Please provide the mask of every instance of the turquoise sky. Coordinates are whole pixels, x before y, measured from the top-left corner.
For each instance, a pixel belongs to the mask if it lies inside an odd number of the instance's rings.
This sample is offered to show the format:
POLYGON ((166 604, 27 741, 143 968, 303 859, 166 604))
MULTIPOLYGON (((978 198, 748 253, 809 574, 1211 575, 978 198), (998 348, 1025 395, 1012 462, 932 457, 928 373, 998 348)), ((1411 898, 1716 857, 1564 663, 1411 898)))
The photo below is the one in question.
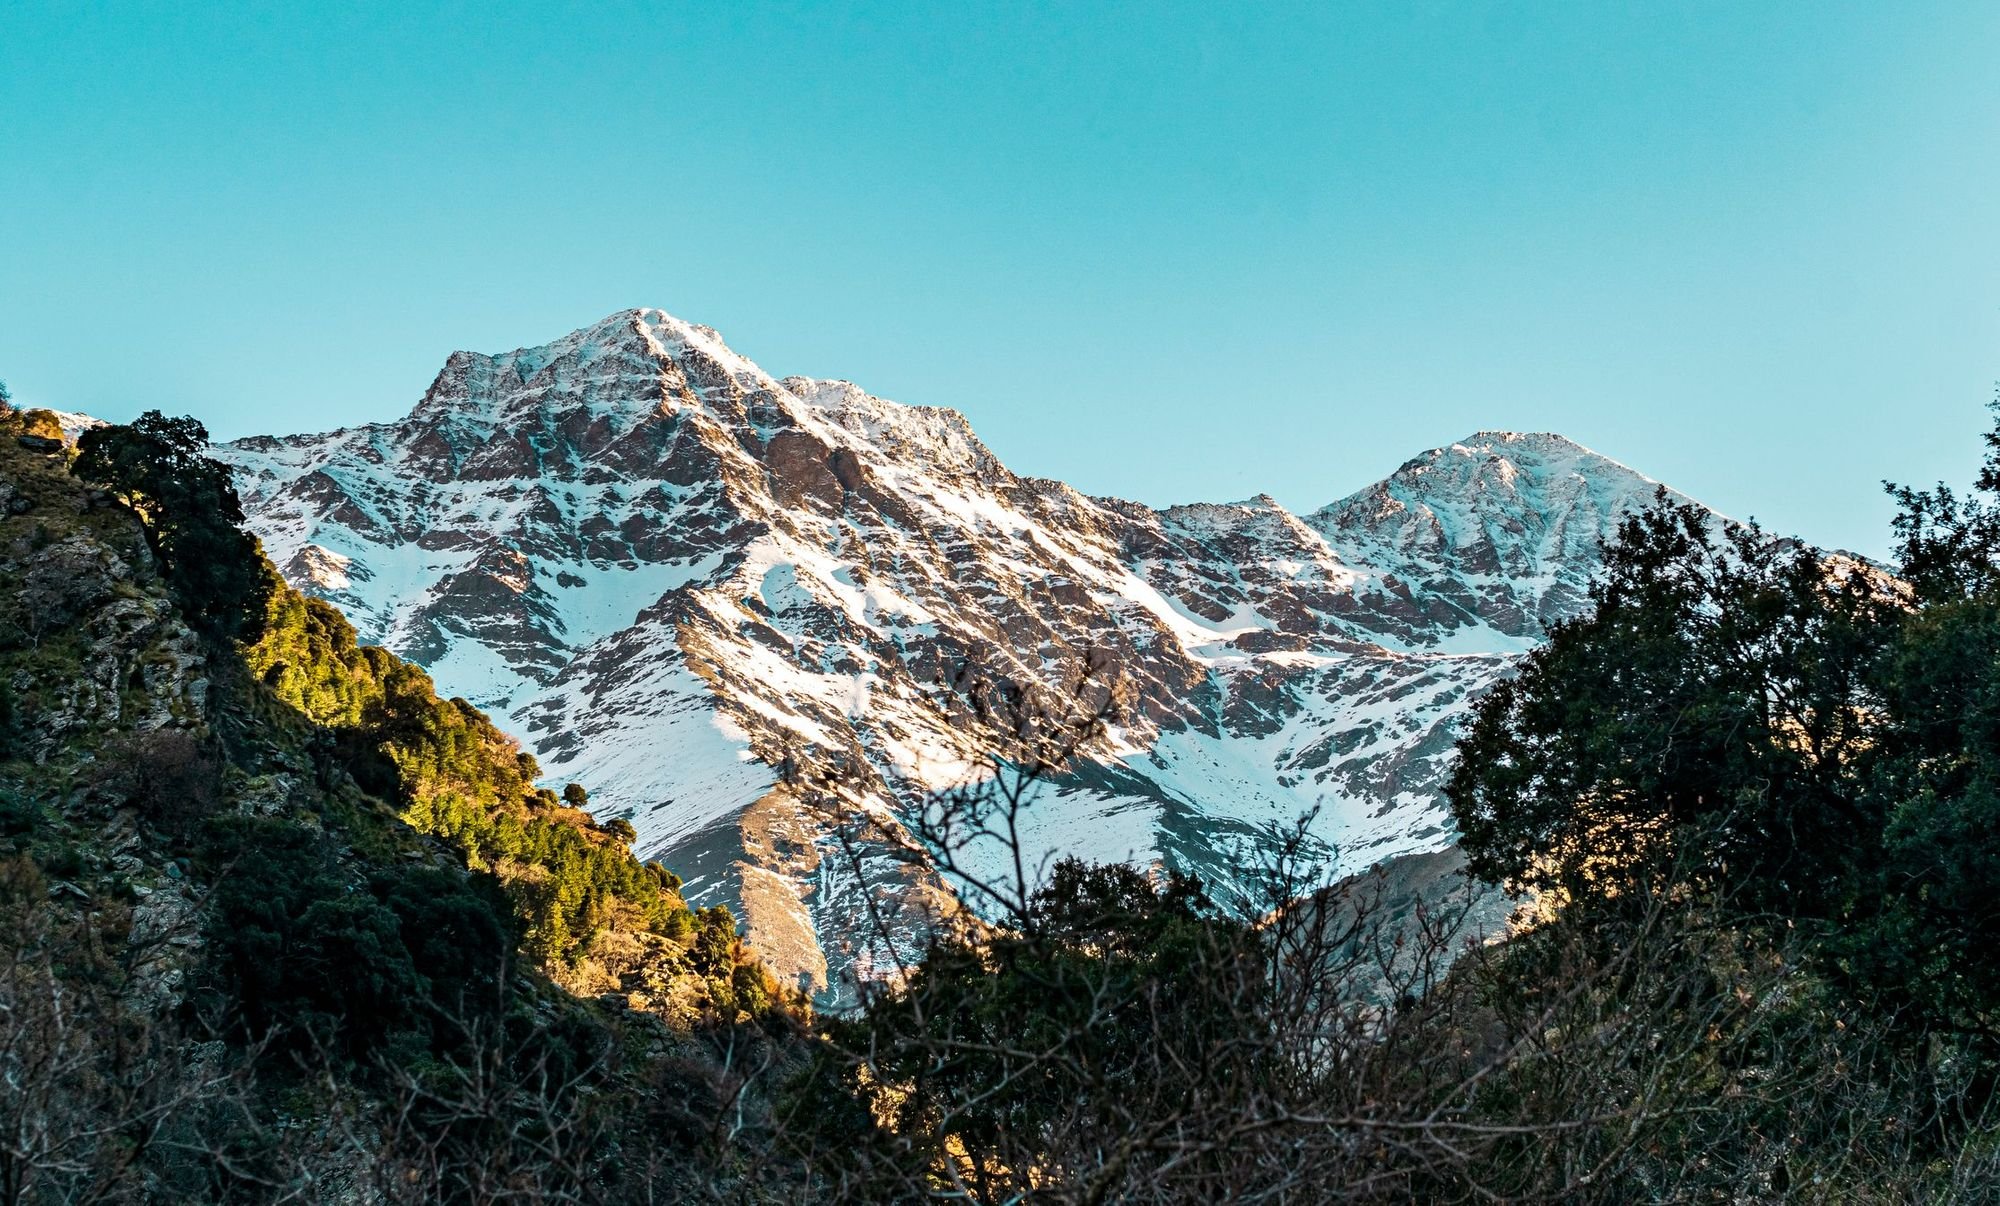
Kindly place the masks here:
POLYGON ((1887 546, 1879 479, 1969 478, 2000 363, 2000 3, 1454 4, 672 5, 56 4, 0 3, 0 373, 24 400, 124 418, 147 406, 201 415, 220 436, 315 429, 402 414, 455 347, 494 351, 547 340, 625 306, 659 306, 712 326, 772 372, 848 377, 887 397, 958 407, 1015 469, 1157 504, 1269 492, 1297 510, 1315 507, 1387 473, 1409 455, 1481 428, 1556 429, 1720 507, 1823 542, 1877 553, 1887 546))

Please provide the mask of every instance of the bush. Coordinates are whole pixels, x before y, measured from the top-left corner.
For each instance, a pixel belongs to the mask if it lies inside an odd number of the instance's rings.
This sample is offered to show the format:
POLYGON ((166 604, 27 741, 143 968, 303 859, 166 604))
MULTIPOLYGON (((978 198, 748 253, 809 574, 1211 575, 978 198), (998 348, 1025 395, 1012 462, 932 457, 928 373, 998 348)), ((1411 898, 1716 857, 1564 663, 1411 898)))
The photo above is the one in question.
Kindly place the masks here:
POLYGON ((0 787, 0 838, 15 838, 32 836, 42 823, 41 809, 30 796, 14 787, 0 787))
POLYGON ((498 1017, 506 1000, 509 958, 520 938, 491 879, 425 868, 378 871, 364 887, 353 883, 339 866, 336 849, 319 833, 288 822, 231 817, 211 827, 205 858, 219 873, 209 938, 250 1033, 302 1048, 320 1043, 351 1059, 449 1053, 498 1017))
POLYGON ((20 412, 21 426, 21 434, 42 439, 61 440, 65 438, 60 421, 53 411, 39 408, 32 408, 20 412))

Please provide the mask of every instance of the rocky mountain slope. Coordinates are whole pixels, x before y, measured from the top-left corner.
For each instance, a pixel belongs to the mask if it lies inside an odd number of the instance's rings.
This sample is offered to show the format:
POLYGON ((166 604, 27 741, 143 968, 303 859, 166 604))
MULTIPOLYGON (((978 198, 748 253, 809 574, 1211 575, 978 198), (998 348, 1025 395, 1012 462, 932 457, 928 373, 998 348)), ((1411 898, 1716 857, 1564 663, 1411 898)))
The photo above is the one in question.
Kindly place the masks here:
POLYGON ((1081 774, 1051 788, 1029 814, 1029 851, 1170 862, 1230 888, 1233 867, 1302 815, 1330 869, 1349 870, 1451 842, 1438 794, 1460 718, 1473 698, 1582 600, 1603 537, 1656 483, 1557 436, 1484 432, 1415 457, 1382 482, 1306 516, 1265 498, 1155 510, 1009 472, 953 410, 886 402, 845 381, 771 377, 706 329, 655 310, 626 311, 544 346, 493 356, 456 352, 405 419, 317 435, 247 439, 217 451, 235 466, 251 523, 291 582, 340 606, 360 629, 488 712, 534 749, 552 780, 585 782, 599 816, 630 816, 642 851, 687 872, 692 895, 735 903, 768 963, 823 987, 853 928, 856 876, 826 853, 826 827, 791 799, 777 768, 806 755, 853 765, 852 804, 905 815, 931 791, 977 775, 985 740, 939 708, 940 684, 962 666, 1017 680, 1056 681, 1095 655, 1129 688, 1131 703, 1081 774))

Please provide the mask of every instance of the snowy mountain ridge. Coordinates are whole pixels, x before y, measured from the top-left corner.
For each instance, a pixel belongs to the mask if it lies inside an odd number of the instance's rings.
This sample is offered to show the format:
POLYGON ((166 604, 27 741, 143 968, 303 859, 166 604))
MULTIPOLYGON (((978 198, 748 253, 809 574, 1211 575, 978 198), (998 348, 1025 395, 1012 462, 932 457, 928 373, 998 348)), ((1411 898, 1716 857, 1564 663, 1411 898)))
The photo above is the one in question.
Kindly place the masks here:
MULTIPOLYGON (((1422 454, 1376 485, 1302 517, 1269 498, 1153 509, 1009 472, 954 410, 889 403, 846 381, 771 377, 705 327, 634 309, 540 347, 491 356, 457 352, 404 420, 315 435, 241 440, 218 451, 235 466, 251 522, 288 578, 345 609, 363 635, 429 668, 443 691, 470 698, 526 742, 553 780, 585 782, 600 814, 631 816, 642 851, 692 873, 692 889, 732 903, 771 962, 820 986, 846 960, 856 876, 826 853, 826 827, 791 799, 774 768, 807 750, 860 766, 855 805, 906 810, 969 773, 983 742, 938 709, 938 683, 967 662, 998 676, 1045 681, 1095 655, 1130 687, 1132 704, 1088 771, 1052 790, 1030 813, 1035 848, 1173 863, 1229 888, 1235 856, 1305 814, 1329 858, 1347 870, 1451 841, 1438 793, 1468 703, 1583 600, 1603 536, 1657 484, 1558 436, 1484 432, 1422 454)), ((863 877, 907 876, 887 853, 863 877)))

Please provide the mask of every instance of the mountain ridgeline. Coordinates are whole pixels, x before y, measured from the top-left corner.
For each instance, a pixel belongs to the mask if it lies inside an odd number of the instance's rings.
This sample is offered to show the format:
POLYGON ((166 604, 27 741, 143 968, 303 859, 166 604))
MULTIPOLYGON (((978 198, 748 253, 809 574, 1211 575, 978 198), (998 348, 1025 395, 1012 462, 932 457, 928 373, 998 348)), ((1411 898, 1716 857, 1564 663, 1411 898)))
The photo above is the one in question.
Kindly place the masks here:
POLYGON ((597 815, 629 819, 640 851, 682 869, 695 899, 730 901, 773 968, 817 989, 837 988, 861 894, 873 883, 924 887, 891 850, 855 866, 825 857, 829 837, 780 772, 805 757, 841 765, 850 805, 907 816, 934 792, 981 773, 996 735, 962 723, 945 685, 965 677, 1059 683, 1088 663, 1116 681, 1125 706, 1079 764, 1027 814, 1027 845, 1097 860, 1156 861, 1203 878, 1221 897, 1247 892, 1240 873, 1302 816, 1317 855, 1338 871, 1450 846, 1454 833, 1440 795, 1458 728, 1472 701, 1583 603, 1602 540, 1657 484, 1557 436, 1482 433, 1416 457, 1383 482, 1306 516, 1265 498, 1155 510, 1009 472, 954 411, 885 402, 844 381, 770 377, 708 330, 657 311, 626 311, 545 346, 492 356, 457 352, 404 419, 320 435, 243 439, 216 452, 235 468, 250 524, 297 589, 338 604, 360 631, 490 713, 556 776, 589 783, 597 815))

